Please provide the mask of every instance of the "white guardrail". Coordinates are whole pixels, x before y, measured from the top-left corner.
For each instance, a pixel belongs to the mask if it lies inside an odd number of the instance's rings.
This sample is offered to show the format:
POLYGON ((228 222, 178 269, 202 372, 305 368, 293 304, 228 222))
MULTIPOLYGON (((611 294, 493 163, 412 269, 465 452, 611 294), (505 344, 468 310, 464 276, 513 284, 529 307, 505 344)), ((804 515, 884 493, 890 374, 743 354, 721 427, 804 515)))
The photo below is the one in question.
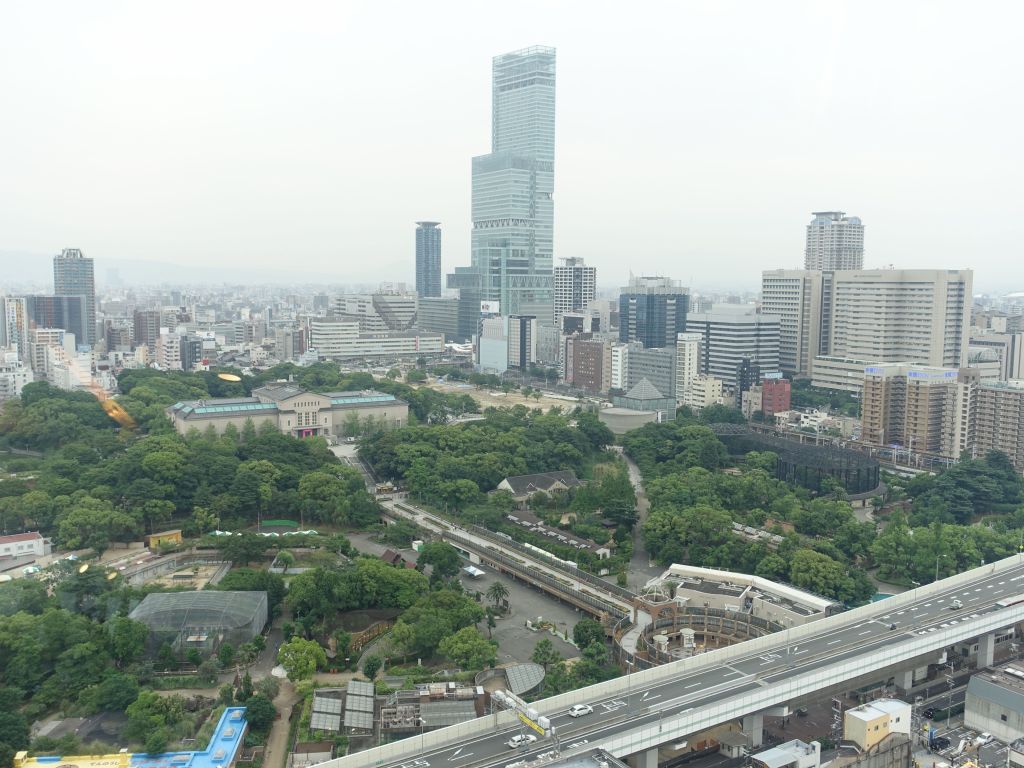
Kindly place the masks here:
MULTIPOLYGON (((957 626, 916 637, 862 658, 819 669, 808 679, 796 679, 724 700, 715 707, 672 717, 658 733, 658 723, 601 742, 617 756, 643 750, 642 744, 655 737, 666 742, 672 732, 681 736, 705 728, 862 675, 870 663, 883 662, 878 666, 888 666, 949 645, 1024 620, 1024 604, 961 622, 957 626), (670 722, 673 731, 664 730, 670 722)), ((538 701, 531 705, 543 715, 557 714, 577 703, 598 701, 624 694, 635 694, 652 685, 666 683, 674 677, 714 667, 767 650, 797 645, 803 640, 882 614, 888 614, 931 597, 940 597, 973 581, 1024 566, 1024 556, 1017 555, 840 614, 768 635, 538 701)), ((513 712, 501 712, 322 763, 316 768, 363 768, 395 764, 419 757, 430 751, 459 743, 476 737, 488 736, 517 722, 513 712)), ((750 678, 738 677, 731 684, 740 685, 750 678)), ((839 654, 849 647, 836 647, 839 654)))

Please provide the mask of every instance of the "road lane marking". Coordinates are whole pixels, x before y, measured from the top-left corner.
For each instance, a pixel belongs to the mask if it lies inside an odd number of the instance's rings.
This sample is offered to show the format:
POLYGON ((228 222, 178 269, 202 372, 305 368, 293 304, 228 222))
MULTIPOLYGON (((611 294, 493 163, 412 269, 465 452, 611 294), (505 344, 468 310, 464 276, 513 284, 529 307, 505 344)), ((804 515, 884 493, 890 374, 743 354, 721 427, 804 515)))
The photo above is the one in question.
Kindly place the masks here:
POLYGON ((828 645, 833 645, 843 641, 840 639, 836 639, 825 644, 828 645))
POLYGON ((701 685, 700 683, 696 683, 688 686, 685 686, 684 689, 685 690, 692 688, 697 687, 701 685))
POLYGON ((867 630, 867 631, 859 633, 857 634, 861 636, 865 635, 870 634, 870 630, 867 630))

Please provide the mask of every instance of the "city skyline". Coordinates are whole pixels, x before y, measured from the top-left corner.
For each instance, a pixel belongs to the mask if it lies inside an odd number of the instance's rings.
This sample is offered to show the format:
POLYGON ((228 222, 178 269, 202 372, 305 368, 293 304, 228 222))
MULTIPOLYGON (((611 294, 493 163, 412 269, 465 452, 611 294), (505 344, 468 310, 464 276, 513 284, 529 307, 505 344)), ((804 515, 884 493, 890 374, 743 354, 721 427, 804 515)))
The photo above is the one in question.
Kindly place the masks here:
MULTIPOLYGON (((218 43, 235 19, 229 7, 213 12, 201 31, 181 18, 164 20, 175 34, 156 34, 152 9, 66 5, 62 15, 31 6, 4 11, 1 89, 17 119, 0 127, 0 140, 23 149, 6 164, 10 183, 0 210, 1 251, 51 255, 61 243, 75 242, 100 263, 119 259, 273 269, 301 258, 302 272, 368 282, 382 273, 413 282, 406 225, 427 210, 446 223, 446 253, 451 265, 470 262, 466 160, 489 144, 487 63, 495 54, 541 43, 559 47, 558 226, 553 250, 560 257, 583 257, 600 271, 602 285, 623 284, 627 270, 669 274, 692 286, 756 288, 761 269, 800 267, 807 210, 854 211, 872 227, 864 267, 975 269, 979 291, 1024 284, 1012 170, 1022 157, 1011 130, 1018 116, 1013 102, 995 96, 1018 89, 1021 69, 1007 23, 992 31, 982 15, 966 16, 949 8, 909 4, 893 12, 842 5, 802 9, 671 8, 642 43, 628 34, 640 17, 596 10, 585 33, 576 28, 577 8, 527 4, 519 18, 440 50, 421 35, 426 8, 391 20, 369 5, 356 14, 324 5, 284 23, 258 7, 249 21, 252 40, 228 58, 218 43), (340 76, 370 52, 388 64, 355 79, 340 76), (904 51, 898 41, 921 22, 931 30, 904 51), (195 56, 183 65, 166 46, 187 43, 195 56), (414 135, 403 128, 410 109, 422 118, 414 135), (868 41, 875 47, 870 61, 852 54, 868 41), (963 38, 954 58, 943 41, 963 38), (266 56, 264 46, 284 46, 281 56, 266 56), (607 40, 619 32, 615 55, 608 55, 607 40), (134 62, 129 74, 119 64, 128 54, 134 62), (371 34, 387 23, 393 36, 371 34)), ((452 3, 428 23, 441 26, 460 6, 452 3)))

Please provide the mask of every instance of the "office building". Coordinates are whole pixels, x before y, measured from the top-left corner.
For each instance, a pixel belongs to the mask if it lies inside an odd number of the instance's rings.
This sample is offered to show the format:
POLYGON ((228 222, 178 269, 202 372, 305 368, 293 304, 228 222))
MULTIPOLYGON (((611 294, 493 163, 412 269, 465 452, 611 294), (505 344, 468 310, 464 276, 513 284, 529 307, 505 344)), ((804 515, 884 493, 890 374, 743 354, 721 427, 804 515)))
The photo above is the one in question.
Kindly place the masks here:
POLYGON ((441 231, 438 222, 423 221, 417 223, 415 242, 416 293, 421 297, 440 297, 442 284, 441 253, 441 231))
POLYGON ((960 373, 958 369, 948 369, 908 364, 881 364, 865 367, 861 419, 862 426, 861 440, 869 445, 902 447, 915 452, 942 455, 948 451, 955 420, 957 389, 960 373))
POLYGON ((702 334, 685 332, 676 334, 676 380, 675 389, 677 401, 682 405, 684 395, 691 383, 700 376, 702 334))
POLYGON ((493 58, 492 66, 492 153, 472 158, 472 199, 471 266, 456 268, 447 285, 460 290, 460 299, 470 305, 483 301, 499 301, 503 314, 529 314, 548 324, 553 320, 553 216, 555 107, 555 49, 535 46, 493 58))
POLYGON ((779 363, 780 369, 793 375, 809 375, 815 356, 826 354, 828 350, 828 320, 831 314, 828 302, 831 298, 831 289, 832 273, 804 270, 770 270, 762 273, 761 312, 778 317, 780 324, 780 340, 779 363))
POLYGON ((612 400, 615 407, 627 409, 636 412, 655 412, 657 422, 675 420, 676 405, 674 397, 666 396, 646 378, 640 378, 638 382, 634 385, 623 395, 613 395, 612 400))
POLYGON ((686 331, 690 333, 700 333, 703 338, 700 373, 721 379, 731 391, 742 392, 741 384, 753 375, 753 366, 757 367, 757 375, 751 380, 756 380, 761 375, 779 371, 779 336, 780 322, 778 317, 758 314, 750 307, 734 307, 730 305, 705 313, 691 313, 687 316, 686 331), (744 372, 748 373, 741 382, 738 377, 744 372))
POLYGON ((627 386, 628 364, 628 355, 631 348, 638 348, 642 345, 635 343, 612 343, 609 354, 610 366, 609 383, 610 389, 621 393, 625 391, 627 386))
POLYGON ((162 328, 154 346, 154 361, 158 368, 167 371, 178 371, 183 370, 181 354, 182 337, 176 333, 166 328, 162 328))
POLYGON ((360 333, 406 332, 416 328, 417 322, 418 300, 416 294, 402 293, 376 293, 372 294, 347 294, 334 297, 330 303, 329 316, 339 320, 357 322, 360 333))
POLYGON ((333 318, 311 318, 309 324, 310 349, 315 350, 319 359, 382 358, 413 357, 439 355, 444 351, 444 336, 413 332, 361 333, 358 321, 333 318))
POLYGON ((638 345, 629 350, 628 357, 626 390, 630 391, 644 379, 657 390, 658 398, 676 400, 676 352, 674 347, 646 349, 638 345))
POLYGON ((791 382, 783 377, 765 377, 760 384, 762 404, 761 409, 766 419, 770 419, 777 413, 790 410, 791 406, 791 382))
POLYGON ((863 268, 864 241, 864 229, 861 220, 856 217, 847 217, 845 213, 840 211, 813 212, 814 219, 806 228, 805 270, 859 270, 863 268))
POLYGON ((507 368, 524 371, 529 369, 530 365, 537 362, 537 344, 538 340, 537 327, 537 318, 526 315, 512 315, 508 317, 507 330, 507 368))
POLYGON ((135 346, 146 345, 151 349, 155 347, 156 341, 160 333, 162 314, 160 310, 151 309, 147 310, 136 310, 133 314, 133 331, 134 335, 133 342, 135 346))
POLYGON ((417 328, 422 332, 444 335, 446 341, 459 341, 470 337, 472 333, 464 336, 460 333, 459 324, 459 299, 455 297, 420 297, 418 302, 417 317, 417 328))
POLYGON ((984 377, 1000 381, 1004 381, 1024 378, 1024 333, 992 333, 971 333, 968 343, 968 364, 972 367, 977 367, 976 358, 980 361, 990 359, 995 361, 993 375, 984 377))
POLYGON ((80 249, 66 248, 53 261, 54 283, 54 293, 58 296, 85 296, 86 318, 84 335, 76 337, 81 345, 95 345, 97 338, 94 264, 92 258, 85 258, 80 249))
POLYGON ((88 335, 89 318, 87 297, 83 295, 34 295, 25 297, 25 306, 30 327, 53 328, 62 328, 74 335, 77 343, 83 344, 88 335))
POLYGON ((594 338, 592 334, 579 334, 565 339, 564 368, 564 381, 575 388, 591 394, 607 393, 610 388, 611 360, 611 343, 594 338))
POLYGON ((478 333, 475 334, 475 361, 478 372, 500 375, 508 369, 509 348, 508 329, 508 318, 500 315, 493 315, 480 318, 478 333))
POLYGON ((658 348, 674 346, 677 333, 687 331, 686 322, 689 298, 688 291, 676 281, 660 276, 638 276, 631 278, 630 284, 621 290, 619 300, 619 339, 623 342, 640 342, 647 348, 658 348))
POLYGON ((180 355, 179 357, 182 369, 187 372, 208 368, 208 366, 204 365, 205 357, 203 346, 203 339, 197 336, 180 335, 180 355))
POLYGON ((594 301, 596 293, 596 268, 587 266, 582 258, 564 258, 561 265, 554 267, 554 317, 556 326, 560 326, 560 319, 566 313, 579 312, 589 307, 590 303, 594 301))

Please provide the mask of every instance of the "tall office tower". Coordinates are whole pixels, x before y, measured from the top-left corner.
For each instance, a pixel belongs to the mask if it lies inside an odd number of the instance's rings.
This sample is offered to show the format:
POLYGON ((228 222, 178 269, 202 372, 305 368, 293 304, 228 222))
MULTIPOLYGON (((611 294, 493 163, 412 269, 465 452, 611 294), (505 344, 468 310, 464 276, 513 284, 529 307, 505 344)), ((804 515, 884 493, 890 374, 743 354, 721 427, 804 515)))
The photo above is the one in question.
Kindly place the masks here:
POLYGON ((422 221, 418 222, 415 236, 416 276, 416 293, 421 297, 441 297, 441 239, 442 233, 439 228, 439 222, 422 221))
POLYGON ((555 49, 546 47, 533 47, 494 57, 492 65, 492 153, 472 158, 472 201, 471 266, 456 268, 448 281, 449 287, 460 289, 460 299, 471 306, 483 301, 498 301, 503 314, 531 314, 546 324, 553 320, 553 214, 555 102, 555 49))
POLYGON ((739 389, 738 375, 750 371, 752 366, 757 366, 760 374, 776 372, 779 367, 779 334, 780 322, 778 317, 756 314, 752 309, 731 306, 706 313, 691 313, 687 316, 686 329, 687 333, 700 333, 704 337, 701 352, 701 374, 721 378, 727 387, 739 389))
POLYGON ((586 266, 583 258, 564 258, 562 265, 554 267, 554 318, 556 326, 561 328, 560 320, 563 314, 584 310, 596 297, 596 268, 586 266))
POLYGON ((691 333, 686 332, 677 334, 676 341, 676 384, 675 389, 677 401, 682 406, 685 394, 700 375, 701 351, 702 337, 701 333, 691 333))
POLYGON ((845 213, 840 211, 813 212, 814 219, 807 226, 805 253, 805 270, 859 270, 863 268, 863 225, 859 217, 847 217, 845 213))
POLYGON ((777 316, 780 322, 780 340, 779 367, 785 372, 800 375, 810 374, 814 357, 828 352, 828 304, 832 296, 824 290, 831 287, 832 273, 813 270, 771 270, 762 272, 761 310, 766 314, 777 316))
POLYGON ((76 340, 85 338, 88 330, 88 303, 85 295, 33 295, 25 297, 27 314, 30 327, 51 328, 61 328, 75 335, 76 340))
POLYGON ((95 345, 97 339, 94 270, 93 259, 84 257, 80 249, 65 248, 53 261, 54 281, 54 293, 59 296, 84 296, 86 301, 86 310, 87 320, 84 336, 79 339, 80 344, 95 345))
POLYGON ((621 290, 619 300, 619 339, 623 342, 638 341, 648 348, 674 347, 677 334, 687 330, 686 323, 689 297, 688 290, 675 281, 659 276, 631 277, 630 284, 621 290))

